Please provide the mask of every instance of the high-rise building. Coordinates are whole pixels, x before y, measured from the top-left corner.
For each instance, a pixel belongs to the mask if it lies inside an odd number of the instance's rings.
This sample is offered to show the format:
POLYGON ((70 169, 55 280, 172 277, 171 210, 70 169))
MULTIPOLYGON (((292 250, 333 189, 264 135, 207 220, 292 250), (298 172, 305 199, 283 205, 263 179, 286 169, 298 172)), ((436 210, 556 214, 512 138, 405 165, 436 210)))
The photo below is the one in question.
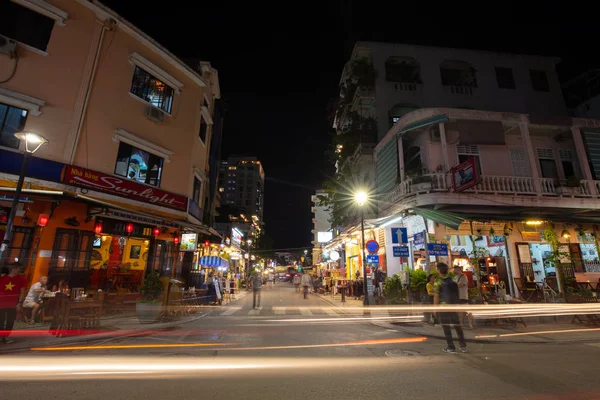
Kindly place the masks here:
POLYGON ((265 174, 261 164, 256 157, 245 157, 231 156, 226 161, 222 161, 220 167, 220 178, 219 182, 221 195, 221 204, 224 205, 234 206, 244 211, 254 220, 262 224, 263 219, 265 174))

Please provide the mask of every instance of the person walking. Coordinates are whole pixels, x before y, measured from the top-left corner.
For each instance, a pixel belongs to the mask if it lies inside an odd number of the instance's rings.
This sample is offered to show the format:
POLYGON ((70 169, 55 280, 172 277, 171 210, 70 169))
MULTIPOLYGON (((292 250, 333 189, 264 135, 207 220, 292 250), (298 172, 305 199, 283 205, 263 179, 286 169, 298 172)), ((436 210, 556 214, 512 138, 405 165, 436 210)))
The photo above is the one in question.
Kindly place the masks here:
MULTIPOLYGON (((454 266, 454 280, 457 284, 459 293, 459 304, 463 305, 465 304, 469 304, 468 287, 468 279, 460 266, 454 266)), ((459 312, 458 314, 460 326, 464 328, 464 318, 466 314, 468 319, 469 325, 469 329, 473 330, 473 323, 471 314, 467 312, 459 312)))
MULTIPOLYGON (((427 298, 427 303, 433 306, 434 302, 434 286, 436 278, 435 274, 432 273, 428 275, 426 287, 428 297, 427 298)), ((436 325, 436 318, 432 312, 425 312, 425 320, 432 325, 436 325)))
POLYGON ((252 286, 253 292, 253 309, 256 309, 260 307, 261 295, 262 282, 262 278, 260 274, 256 271, 251 277, 252 286))
POLYGON ((25 297, 25 289, 27 285, 26 279, 20 275, 21 264, 15 263, 9 267, 9 274, 0 277, 0 341, 6 343, 14 343, 8 337, 13 328, 18 311, 22 311, 22 307, 25 297))
POLYGON ((308 274, 306 270, 305 270, 301 278, 301 285, 303 289, 303 297, 304 299, 308 299, 308 294, 309 288, 312 284, 312 280, 310 275, 308 274))
POLYGON ((300 291, 300 283, 301 279, 299 274, 295 274, 292 281, 294 285, 296 293, 300 291))
MULTIPOLYGON (((434 306, 445 305, 459 304, 459 293, 458 286, 449 274, 449 269, 447 264, 443 263, 437 263, 437 270, 440 275, 436 280, 434 284, 434 306)), ((446 311, 440 312, 436 311, 435 315, 439 316, 439 320, 442 326, 447 343, 447 347, 443 351, 449 353, 456 354, 456 348, 453 341, 451 328, 453 327, 457 334, 461 352, 466 353, 467 349, 463 331, 459 324, 459 320, 457 312, 451 311, 446 311)))

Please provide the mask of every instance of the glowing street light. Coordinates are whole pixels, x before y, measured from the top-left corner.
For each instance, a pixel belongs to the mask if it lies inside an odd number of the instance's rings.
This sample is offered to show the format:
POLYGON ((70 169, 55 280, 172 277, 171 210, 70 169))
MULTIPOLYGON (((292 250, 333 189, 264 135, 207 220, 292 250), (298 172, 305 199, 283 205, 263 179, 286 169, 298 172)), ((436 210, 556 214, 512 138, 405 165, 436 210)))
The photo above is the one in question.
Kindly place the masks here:
POLYGON ((368 195, 367 192, 363 191, 360 191, 355 194, 355 200, 358 206, 362 207, 366 203, 368 199, 368 195))
POLYGON ((356 204, 360 207, 361 217, 361 228, 362 246, 361 251, 363 267, 363 302, 364 306, 369 306, 368 293, 368 287, 366 263, 365 248, 364 221, 364 206, 368 200, 369 197, 367 191, 357 191, 354 196, 356 204))

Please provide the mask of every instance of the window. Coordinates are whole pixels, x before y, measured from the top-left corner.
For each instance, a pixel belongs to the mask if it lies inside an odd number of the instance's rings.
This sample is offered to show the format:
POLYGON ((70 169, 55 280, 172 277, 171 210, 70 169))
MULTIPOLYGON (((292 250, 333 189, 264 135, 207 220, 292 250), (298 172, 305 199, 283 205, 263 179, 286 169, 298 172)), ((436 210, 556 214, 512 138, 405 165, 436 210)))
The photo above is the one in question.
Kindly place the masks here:
POLYGON ((476 70, 467 62, 455 60, 447 60, 441 63, 440 68, 442 83, 445 87, 446 86, 470 87, 474 88, 478 87, 476 76, 476 70))
POLYGON ((124 142, 120 142, 115 169, 115 174, 135 181, 155 186, 160 186, 163 162, 162 158, 134 147, 124 142))
POLYGON ((7 259, 7 264, 18 262, 25 267, 29 266, 31 245, 33 240, 34 232, 34 228, 28 227, 14 227, 12 231, 13 234, 11 242, 7 249, 8 254, 7 259))
POLYGON ((198 178, 194 177, 193 188, 192 200, 196 203, 196 205, 200 206, 199 199, 200 201, 201 187, 201 182, 198 178))
POLYGON ((87 287, 89 284, 89 269, 93 251, 93 243, 95 236, 93 232, 71 229, 57 228, 50 262, 49 281, 56 283, 61 279, 66 280, 71 287, 87 287))
POLYGON ((547 92, 551 91, 550 90, 549 84, 546 72, 541 70, 530 70, 530 77, 532 85, 533 90, 538 91, 547 92))
POLYGON ((546 149, 538 148, 537 153, 540 165, 541 172, 542 178, 547 178, 558 179, 558 175, 557 166, 554 158, 554 154, 552 149, 546 149))
POLYGON ((413 57, 406 57, 394 56, 388 58, 385 63, 386 81, 390 82, 411 83, 422 83, 420 75, 420 67, 418 62, 413 57))
POLYGON ((175 247, 172 241, 155 240, 152 247, 150 259, 150 269, 155 272, 159 272, 161 277, 170 277, 172 274, 172 270, 175 258, 175 247))
POLYGON ((559 154, 565 178, 567 179, 579 176, 576 171, 574 160, 574 151, 570 149, 560 149, 559 154))
POLYGON ((18 149, 20 141, 14 136, 14 133, 22 131, 24 128, 27 117, 28 111, 26 110, 0 103, 0 146, 4 146, 18 149))
POLYGON ((0 5, 1 10, 0 15, 0 34, 27 45, 42 51, 46 51, 54 24, 54 20, 13 2, 9 1, 2 1, 0 5))
POLYGON ((526 149, 519 147, 510 148, 509 153, 512 165, 513 176, 526 177, 531 176, 530 165, 527 156, 526 149))
POLYGON ((514 79, 513 72, 511 68, 495 67, 496 77, 497 83, 499 88, 506 89, 515 89, 516 87, 514 79))
POLYGON ((133 94, 146 101, 153 106, 158 108, 168 113, 171 113, 174 94, 174 89, 156 78, 152 75, 138 66, 136 66, 134 72, 130 92, 133 94))
POLYGON ((200 139, 205 145, 206 141, 207 134, 208 128, 208 126, 204 120, 205 119, 201 117, 199 135, 200 139))

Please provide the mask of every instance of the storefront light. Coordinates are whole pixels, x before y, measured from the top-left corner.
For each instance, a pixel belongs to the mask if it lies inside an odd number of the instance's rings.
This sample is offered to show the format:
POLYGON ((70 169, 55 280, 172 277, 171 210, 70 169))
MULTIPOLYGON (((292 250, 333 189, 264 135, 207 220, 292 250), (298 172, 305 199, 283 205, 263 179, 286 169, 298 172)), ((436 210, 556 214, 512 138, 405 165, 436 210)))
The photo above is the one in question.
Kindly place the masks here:
POLYGON ((176 245, 179 244, 180 240, 178 236, 175 236, 173 240, 173 241, 176 245))
POLYGON ((531 220, 524 222, 529 226, 538 226, 543 224, 543 221, 537 220, 531 220))
POLYGON ((94 227, 94 232, 97 234, 99 234, 103 232, 103 224, 101 220, 97 220, 94 227))
POLYGON ((129 234, 131 234, 133 232, 134 228, 134 224, 132 223, 127 223, 125 227, 126 232, 129 234))
POLYGON ((568 230, 564 229, 561 233, 561 236, 566 239, 570 238, 571 236, 568 230))
POLYGON ((159 236, 161 231, 159 227, 154 227, 152 233, 154 237, 158 237, 159 236))

